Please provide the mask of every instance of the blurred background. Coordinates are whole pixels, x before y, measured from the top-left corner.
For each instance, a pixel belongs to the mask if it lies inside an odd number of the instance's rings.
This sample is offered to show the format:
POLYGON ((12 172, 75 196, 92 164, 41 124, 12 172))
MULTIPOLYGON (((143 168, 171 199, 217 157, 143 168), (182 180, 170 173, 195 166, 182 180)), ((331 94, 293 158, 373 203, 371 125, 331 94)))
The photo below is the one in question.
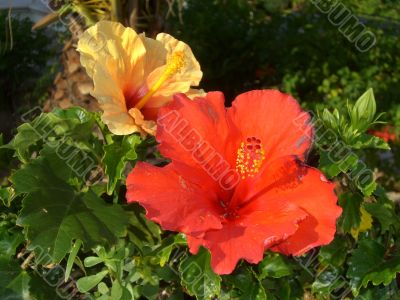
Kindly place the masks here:
MULTIPOLYGON (((400 4, 398 0, 239 0, 72 0, 57 1, 31 0, 1 0, 0 9, 0 128, 5 140, 10 139, 15 128, 20 122, 20 115, 33 107, 39 106, 48 111, 57 106, 63 108, 79 105, 91 110, 98 110, 96 103, 90 95, 92 84, 79 63, 79 57, 75 49, 77 39, 84 29, 102 19, 115 20, 153 37, 159 32, 165 31, 188 43, 201 64, 204 74, 202 86, 206 91, 220 90, 225 93, 228 105, 240 92, 262 88, 276 88, 295 96, 306 109, 317 111, 323 108, 345 109, 347 101, 354 102, 369 86, 374 89, 379 112, 386 112, 384 118, 389 124, 375 129, 393 142, 393 149, 397 149, 400 120, 399 82, 400 78, 400 4)), ((396 168, 399 152, 393 150, 389 160, 377 159, 388 168, 396 168)))

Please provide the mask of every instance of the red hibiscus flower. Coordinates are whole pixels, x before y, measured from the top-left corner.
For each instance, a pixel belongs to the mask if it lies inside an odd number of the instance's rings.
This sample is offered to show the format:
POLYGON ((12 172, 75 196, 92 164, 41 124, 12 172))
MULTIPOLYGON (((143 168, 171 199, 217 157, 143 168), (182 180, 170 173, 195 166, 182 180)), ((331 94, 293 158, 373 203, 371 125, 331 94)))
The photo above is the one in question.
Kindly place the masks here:
POLYGON ((176 95, 171 104, 161 109, 158 119, 157 137, 161 154, 170 159, 171 163, 164 167, 156 167, 147 163, 138 163, 127 179, 127 202, 138 202, 146 209, 148 218, 158 223, 166 230, 185 232, 190 252, 195 254, 201 245, 211 251, 211 264, 214 271, 220 274, 230 274, 240 258, 252 263, 262 261, 264 250, 269 249, 286 254, 300 255, 314 247, 330 243, 334 236, 336 221, 342 210, 336 205, 337 199, 334 192, 334 185, 326 180, 323 174, 318 170, 304 165, 305 154, 310 147, 313 131, 309 115, 301 110, 297 102, 289 96, 273 90, 250 91, 238 96, 229 109, 224 108, 224 95, 219 92, 208 93, 205 98, 197 98, 193 101, 182 94, 176 95))

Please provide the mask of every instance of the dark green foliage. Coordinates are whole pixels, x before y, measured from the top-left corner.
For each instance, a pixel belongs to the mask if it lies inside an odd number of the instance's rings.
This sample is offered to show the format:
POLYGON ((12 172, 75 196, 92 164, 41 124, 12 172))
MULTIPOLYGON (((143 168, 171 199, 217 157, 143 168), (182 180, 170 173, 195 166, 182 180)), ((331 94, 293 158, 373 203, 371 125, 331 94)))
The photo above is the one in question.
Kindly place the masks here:
POLYGON ((278 88, 295 96, 309 107, 343 107, 347 99, 355 99, 370 87, 374 88, 380 111, 387 111, 395 105, 400 95, 397 85, 400 78, 400 61, 398 55, 400 48, 398 41, 399 6, 393 2, 376 0, 366 1, 342 1, 361 22, 375 35, 377 44, 368 51, 362 53, 328 19, 328 15, 320 12, 312 3, 317 1, 279 1, 259 0, 251 1, 237 0, 233 1, 211 0, 198 1, 190 0, 183 12, 183 22, 173 18, 168 19, 167 29, 190 45, 198 58, 204 72, 203 86, 207 90, 220 90, 226 92, 228 104, 240 92, 257 88, 278 88))
POLYGON ((29 19, 20 19, 13 15, 9 19, 7 10, 0 10, 0 115, 3 123, 0 127, 0 131, 7 134, 7 140, 13 125, 21 120, 12 118, 13 113, 15 118, 17 114, 21 114, 28 109, 37 105, 41 99, 46 93, 54 77, 56 64, 59 61, 54 57, 57 53, 57 43, 55 42, 56 34, 50 30, 46 31, 43 30, 35 31, 30 30, 33 24, 29 19))

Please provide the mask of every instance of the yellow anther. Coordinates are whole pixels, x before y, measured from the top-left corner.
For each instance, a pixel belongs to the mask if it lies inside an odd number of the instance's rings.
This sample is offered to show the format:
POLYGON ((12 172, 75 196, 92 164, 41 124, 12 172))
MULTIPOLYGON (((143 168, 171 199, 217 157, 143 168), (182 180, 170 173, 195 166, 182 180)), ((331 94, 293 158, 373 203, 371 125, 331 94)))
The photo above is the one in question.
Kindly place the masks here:
POLYGON ((246 179, 248 177, 252 177, 259 172, 263 162, 265 158, 265 152, 263 148, 260 140, 254 137, 246 138, 246 143, 243 141, 237 151, 236 168, 242 179, 246 179))
POLYGON ((183 51, 175 51, 171 56, 167 58, 167 66, 165 71, 163 75, 170 77, 180 71, 185 65, 185 55, 183 51))
POLYGON ((185 65, 185 55, 183 51, 177 51, 170 55, 167 59, 166 67, 164 71, 160 77, 156 82, 142 98, 138 102, 134 107, 140 110, 146 103, 162 85, 166 81, 181 70, 185 65))

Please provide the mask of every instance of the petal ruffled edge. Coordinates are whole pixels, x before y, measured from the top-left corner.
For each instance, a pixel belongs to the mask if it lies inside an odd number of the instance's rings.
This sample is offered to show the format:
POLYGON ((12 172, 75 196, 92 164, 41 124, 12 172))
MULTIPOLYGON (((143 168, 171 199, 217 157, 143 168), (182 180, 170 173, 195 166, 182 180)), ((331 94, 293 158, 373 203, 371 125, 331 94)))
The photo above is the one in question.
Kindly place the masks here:
POLYGON ((342 212, 342 208, 337 205, 337 197, 334 191, 335 187, 334 183, 328 181, 320 171, 314 168, 306 166, 301 167, 306 170, 301 177, 301 183, 294 189, 295 193, 280 195, 279 197, 285 197, 286 200, 291 201, 307 212, 308 218, 300 224, 298 231, 293 235, 279 244, 275 246, 272 250, 288 255, 292 255, 299 256, 316 247, 329 244, 334 238, 336 231, 336 222, 342 212))
POLYGON ((255 136, 261 140, 265 154, 265 161, 272 161, 280 157, 292 155, 296 155, 300 160, 304 160, 307 152, 311 145, 313 137, 313 128, 310 115, 306 112, 302 110, 298 102, 289 95, 280 92, 276 90, 255 90, 241 94, 232 102, 232 107, 228 109, 227 116, 241 134, 243 140, 249 137, 255 136))
POLYGON ((222 229, 212 230, 207 231, 203 237, 198 237, 188 236, 187 239, 189 248, 191 253, 195 255, 201 245, 209 249, 211 254, 211 265, 214 271, 219 274, 230 274, 234 269, 239 260, 243 259, 251 263, 257 263, 261 261, 266 247, 268 247, 295 233, 300 223, 307 217, 307 213, 295 205, 284 201, 277 203, 269 203, 266 210, 262 211, 257 211, 240 218, 236 221, 225 223, 222 229))
MULTIPOLYGON (((182 52, 184 55, 184 60, 185 62, 183 68, 166 81, 155 94, 155 96, 171 96, 176 93, 185 93, 189 91, 191 86, 198 86, 203 74, 199 63, 195 57, 190 47, 185 43, 176 39, 171 35, 164 33, 159 33, 156 38, 156 40, 162 43, 166 50, 166 60, 176 52, 182 52)), ((152 86, 164 72, 166 66, 164 65, 151 72, 147 80, 147 85, 152 86)))
POLYGON ((176 172, 175 167, 173 163, 161 168, 147 163, 138 162, 127 178, 127 190, 126 197, 128 202, 137 202, 145 208, 147 218, 160 224, 163 229, 168 230, 181 232, 193 235, 202 235, 205 231, 222 227, 216 204, 216 199, 212 198, 213 195, 208 193, 197 185, 192 184, 189 180, 176 172))
POLYGON ((145 47, 139 35, 130 27, 124 27, 121 23, 109 21, 104 20, 97 23, 86 30, 79 39, 77 49, 81 55, 81 62, 90 77, 93 77, 97 64, 104 63, 103 59, 109 57, 110 57, 124 61, 124 69, 127 74, 131 74, 134 68, 137 78, 138 70, 139 69, 143 70, 143 60, 146 53, 145 47))

